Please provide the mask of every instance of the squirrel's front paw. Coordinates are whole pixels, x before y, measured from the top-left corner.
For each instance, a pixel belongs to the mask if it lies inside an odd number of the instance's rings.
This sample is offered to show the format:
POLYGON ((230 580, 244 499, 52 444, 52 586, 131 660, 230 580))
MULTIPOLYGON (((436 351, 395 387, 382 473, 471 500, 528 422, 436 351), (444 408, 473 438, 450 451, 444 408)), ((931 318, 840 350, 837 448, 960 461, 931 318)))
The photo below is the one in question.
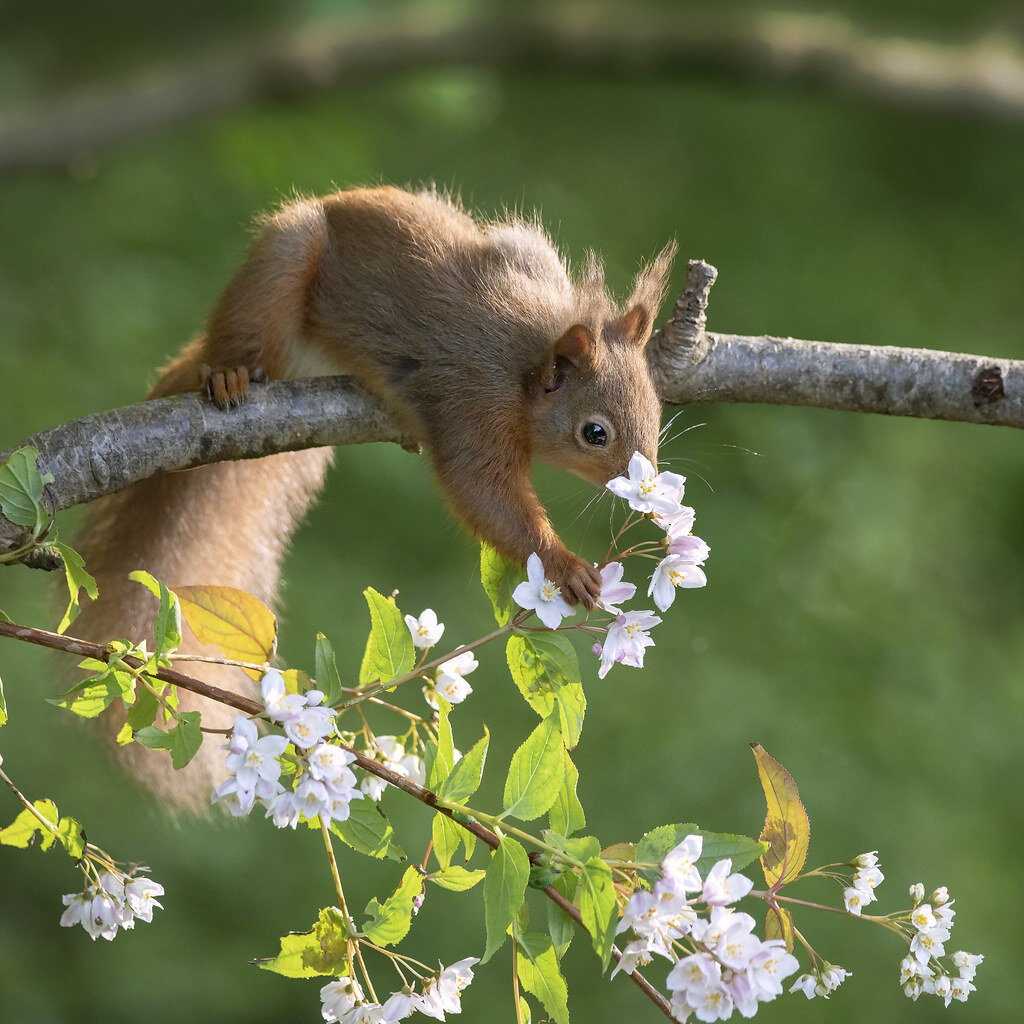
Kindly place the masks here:
POLYGON ((542 558, 549 579, 558 586, 565 601, 571 605, 582 604, 588 611, 594 607, 600 594, 602 581, 599 571, 592 565, 571 552, 566 551, 555 555, 552 559, 542 558))
POLYGON ((220 409, 239 405, 247 399, 250 383, 265 383, 268 379, 265 371, 258 367, 251 371, 246 366, 228 367, 213 367, 204 364, 201 369, 200 391, 208 395, 220 409))

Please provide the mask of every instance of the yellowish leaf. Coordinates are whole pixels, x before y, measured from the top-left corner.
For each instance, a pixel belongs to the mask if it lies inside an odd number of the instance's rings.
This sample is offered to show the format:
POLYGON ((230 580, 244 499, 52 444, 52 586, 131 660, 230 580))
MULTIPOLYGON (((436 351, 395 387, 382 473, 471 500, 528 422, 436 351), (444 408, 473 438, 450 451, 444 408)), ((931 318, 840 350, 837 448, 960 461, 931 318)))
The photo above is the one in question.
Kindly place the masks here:
POLYGON ((794 931, 792 915, 786 907, 769 906, 766 914, 765 929, 765 940, 783 939, 787 952, 792 952, 794 943, 794 931))
MULTIPOLYGON (((257 598, 239 589, 222 586, 181 586, 173 589, 179 600, 183 615, 200 643, 216 645, 228 659, 261 664, 270 660, 276 649, 277 626, 273 613, 257 598)), ((259 678, 260 673, 246 669, 251 678, 259 678)))
POLYGON ((810 826, 795 783, 791 775, 756 742, 752 746, 767 804, 766 820, 760 839, 770 845, 760 859, 767 884, 772 888, 792 882, 803 868, 808 853, 810 826))

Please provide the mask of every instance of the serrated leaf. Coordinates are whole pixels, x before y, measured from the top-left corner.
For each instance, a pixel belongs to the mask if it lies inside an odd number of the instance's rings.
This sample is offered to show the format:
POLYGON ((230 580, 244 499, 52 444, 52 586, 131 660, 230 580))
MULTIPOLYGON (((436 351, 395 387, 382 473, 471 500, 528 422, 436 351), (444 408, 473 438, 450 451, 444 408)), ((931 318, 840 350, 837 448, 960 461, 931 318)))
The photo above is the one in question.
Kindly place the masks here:
POLYGON ((611 870, 600 857, 593 857, 584 864, 580 877, 575 901, 579 908, 582 923, 591 936, 594 949, 602 963, 602 970, 607 967, 619 917, 611 870))
POLYGON ((567 989, 552 942, 546 934, 527 932, 518 938, 516 951, 517 957, 516 968, 519 981, 523 988, 538 999, 551 1019, 558 1024, 570 1024, 567 1003, 567 989))
POLYGON ((174 726, 166 730, 152 726, 141 729, 134 733, 134 739, 149 749, 161 749, 170 751, 174 769, 178 770, 188 764, 198 751, 202 743, 201 720, 201 712, 196 711, 180 713, 174 726))
POLYGON ((489 733, 485 725, 483 737, 454 766, 448 776, 441 784, 438 790, 438 797, 456 803, 462 803, 477 790, 481 782, 489 741, 489 733))
POLYGON ((423 878, 415 866, 410 866, 404 874, 401 882, 392 895, 381 906, 376 899, 372 899, 365 910, 371 919, 361 930, 362 934, 371 941, 382 946, 393 945, 401 941, 409 931, 413 909, 413 900, 423 892, 423 878))
MULTIPOLYGON (((172 589, 180 601, 182 613, 200 644, 214 644, 228 659, 259 664, 272 660, 276 650, 277 626, 273 613, 256 597, 240 589, 223 586, 181 586, 172 589)), ((260 671, 245 669, 250 678, 260 679, 260 671)))
POLYGON ((590 836, 583 836, 570 838, 550 832, 547 837, 549 844, 566 855, 570 859, 581 864, 595 857, 600 857, 601 849, 600 843, 596 837, 590 836))
POLYGON ((579 778, 579 773, 568 752, 563 747, 563 773, 557 796, 549 811, 549 823, 554 832, 567 837, 584 828, 586 824, 585 814, 576 792, 579 778))
POLYGON ((318 687, 325 694, 323 703, 327 706, 332 706, 340 702, 343 696, 341 679, 337 668, 334 647, 322 632, 317 632, 315 643, 315 675, 318 687))
POLYGON ((543 718, 548 717, 554 708, 558 708, 564 744, 571 750, 579 742, 586 706, 586 700, 580 676, 578 660, 575 650, 568 638, 560 633, 548 631, 512 635, 506 646, 506 656, 512 678, 529 705, 543 718))
POLYGON ((37 535, 45 523, 46 515, 41 507, 43 485, 53 482, 54 478, 50 473, 40 474, 37 468, 38 450, 30 445, 12 452, 0 465, 0 512, 15 525, 30 528, 33 535, 37 535))
POLYGON ((691 823, 659 826, 644 835, 636 847, 636 861, 651 866, 640 870, 641 876, 651 883, 661 877, 660 863, 668 853, 692 834, 701 836, 703 840, 701 856, 695 865, 702 878, 720 859, 731 858, 733 872, 740 871, 762 855, 765 849, 765 844, 745 836, 708 832, 691 823))
POLYGON ((490 958, 504 943, 509 926, 522 906, 529 876, 529 860, 525 850, 516 840, 506 836, 501 838, 499 845, 493 852, 485 875, 484 886, 486 937, 485 951, 481 963, 486 963, 490 958))
POLYGON ((457 865, 452 865, 436 872, 431 873, 426 876, 427 880, 431 881, 445 889, 458 892, 466 891, 478 884, 485 876, 486 872, 482 869, 470 870, 457 865))
POLYGON ((81 589, 85 589, 87 596, 95 600, 99 594, 94 577, 86 571, 84 560, 81 555, 70 546, 59 541, 54 541, 53 546, 59 551, 64 565, 66 582, 69 594, 69 604, 58 627, 58 633, 63 633, 77 616, 80 609, 79 596, 81 589))
POLYGON ((373 801, 365 798, 351 801, 349 808, 349 817, 343 821, 332 820, 331 831, 356 852, 379 859, 385 858, 403 862, 407 857, 398 842, 390 821, 373 801))
POLYGON ((782 886, 792 881, 801 873, 808 853, 810 828, 808 819, 792 776, 758 744, 752 744, 760 779, 765 795, 767 807, 765 825, 760 837, 769 847, 760 859, 768 887, 782 886))
POLYGON ((415 664, 415 651, 410 632, 399 609, 393 599, 385 597, 372 588, 368 588, 363 592, 370 612, 371 629, 360 670, 360 686, 377 681, 385 684, 409 672, 415 664))
POLYGON ((522 567, 517 563, 504 560, 495 549, 486 543, 482 543, 480 564, 481 580, 484 590, 492 604, 497 625, 504 626, 508 621, 516 605, 512 598, 512 593, 523 575, 522 567))
POLYGON ((557 717, 553 714, 538 725, 513 755, 504 789, 503 802, 503 815, 513 815, 524 821, 529 821, 548 811, 557 798, 564 775, 562 760, 562 739, 557 717))
POLYGON ((769 906, 766 913, 765 930, 765 940, 780 939, 784 941, 787 952, 792 952, 794 943, 794 930, 792 914, 786 907, 769 906))
MULTIPOLYGON (((44 826, 37 816, 26 807, 18 815, 12 823, 5 828, 0 828, 0 844, 20 848, 27 848, 38 831, 40 837, 39 844, 41 850, 48 850, 57 837, 52 830, 44 826)), ((59 819, 58 811, 52 800, 44 798, 33 802, 33 806, 48 822, 57 823, 59 819)))
POLYGON ((320 911, 317 923, 310 931, 299 933, 290 933, 280 939, 280 953, 276 957, 252 961, 260 968, 291 978, 303 978, 338 975, 346 960, 348 933, 344 918, 336 908, 327 908, 320 911))

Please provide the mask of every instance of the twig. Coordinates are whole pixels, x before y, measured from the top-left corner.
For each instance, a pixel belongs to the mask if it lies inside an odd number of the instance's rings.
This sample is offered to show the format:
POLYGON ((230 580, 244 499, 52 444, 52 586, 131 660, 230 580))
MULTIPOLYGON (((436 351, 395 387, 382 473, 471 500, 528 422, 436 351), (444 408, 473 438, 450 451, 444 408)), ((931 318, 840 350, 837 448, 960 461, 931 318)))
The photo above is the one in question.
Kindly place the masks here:
MULTIPOLYGON (((356 765, 449 818, 493 850, 499 846, 499 839, 495 833, 478 822, 469 820, 440 804, 436 793, 418 784, 349 746, 339 743, 341 747, 352 754, 356 765)), ((88 658, 107 662, 112 654, 104 645, 35 628, 0 621, 0 635, 88 658)), ((151 674, 156 678, 252 715, 262 714, 266 709, 258 702, 208 684, 170 669, 159 669, 151 674)), ((637 969, 629 977, 668 1018, 674 1020, 670 1004, 660 992, 644 978, 637 969)), ((577 925, 585 930, 579 909, 550 884, 543 890, 546 896, 561 908, 577 925)), ((140 659, 127 657, 122 660, 135 668, 144 664, 140 659)), ((617 962, 622 955, 614 946, 612 952, 617 962)))

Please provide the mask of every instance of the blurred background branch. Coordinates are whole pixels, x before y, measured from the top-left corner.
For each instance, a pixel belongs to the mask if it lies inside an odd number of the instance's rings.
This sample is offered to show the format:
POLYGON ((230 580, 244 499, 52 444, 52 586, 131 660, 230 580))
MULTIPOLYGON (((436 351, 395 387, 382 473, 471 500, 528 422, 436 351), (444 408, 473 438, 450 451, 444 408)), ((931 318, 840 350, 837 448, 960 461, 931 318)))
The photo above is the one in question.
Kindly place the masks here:
POLYGON ((737 13, 646 11, 642 18, 612 7, 554 7, 540 11, 419 17, 415 12, 359 21, 322 18, 297 28, 282 28, 169 63, 148 66, 113 84, 70 91, 0 117, 0 171, 66 165, 138 134, 221 113, 259 101, 293 99, 331 87, 418 69, 443 67, 546 68, 568 73, 593 72, 638 76, 715 74, 812 82, 889 103, 925 106, 1024 121, 1024 52, 1009 33, 990 31, 970 42, 948 44, 875 32, 842 15, 768 11, 737 13))

